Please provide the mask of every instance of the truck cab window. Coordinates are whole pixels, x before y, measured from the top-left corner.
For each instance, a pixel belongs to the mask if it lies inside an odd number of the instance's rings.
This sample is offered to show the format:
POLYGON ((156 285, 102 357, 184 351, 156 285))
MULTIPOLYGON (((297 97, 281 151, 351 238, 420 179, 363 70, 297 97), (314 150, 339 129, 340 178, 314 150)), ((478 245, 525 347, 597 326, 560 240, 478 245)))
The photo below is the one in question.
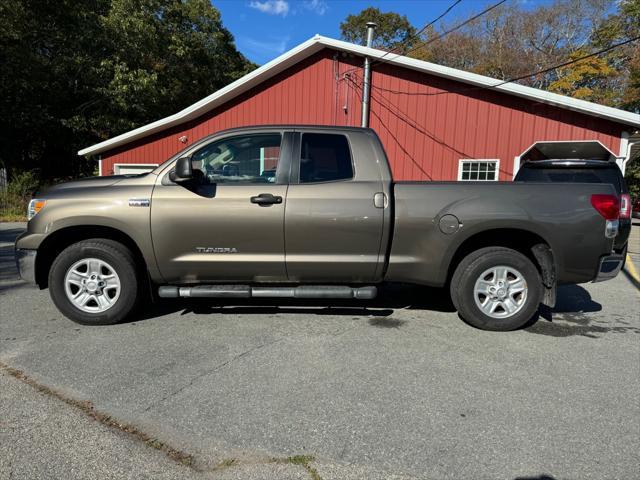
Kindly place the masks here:
POLYGON ((306 133, 302 135, 300 167, 300 183, 324 182, 351 179, 354 175, 350 150, 346 135, 306 133))
POLYGON ((275 183, 277 166, 280 158, 281 134, 257 134, 231 137, 210 143, 199 150, 192 155, 192 165, 194 176, 200 177, 203 183, 213 184, 226 183, 275 183))

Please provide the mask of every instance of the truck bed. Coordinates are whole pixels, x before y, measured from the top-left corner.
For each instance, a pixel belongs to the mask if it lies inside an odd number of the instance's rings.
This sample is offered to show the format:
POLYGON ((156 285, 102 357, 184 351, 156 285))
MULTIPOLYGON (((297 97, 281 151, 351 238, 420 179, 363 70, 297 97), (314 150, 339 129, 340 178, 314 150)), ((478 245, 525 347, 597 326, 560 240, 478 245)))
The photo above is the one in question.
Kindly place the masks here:
POLYGON ((441 286, 446 282, 450 263, 454 254, 462 244, 477 235, 497 235, 519 241, 518 231, 529 232, 549 245, 553 252, 563 252, 554 256, 556 271, 560 273, 558 281, 564 283, 578 283, 592 280, 598 265, 585 259, 597 258, 611 251, 613 241, 598 233, 604 233, 604 220, 589 202, 592 194, 615 194, 613 187, 607 184, 570 184, 490 182, 394 182, 392 186, 394 198, 394 223, 386 279, 396 281, 441 286))

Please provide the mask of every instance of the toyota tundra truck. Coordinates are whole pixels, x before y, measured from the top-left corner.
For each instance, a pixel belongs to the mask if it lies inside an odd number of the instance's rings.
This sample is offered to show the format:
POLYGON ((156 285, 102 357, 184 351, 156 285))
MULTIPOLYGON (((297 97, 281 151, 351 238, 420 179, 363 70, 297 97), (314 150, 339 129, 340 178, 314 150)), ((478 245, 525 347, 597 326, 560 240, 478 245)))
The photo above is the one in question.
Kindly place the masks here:
POLYGON ((200 140, 146 174, 99 177, 60 184, 30 201, 28 229, 16 242, 16 258, 22 278, 48 290, 57 308, 72 321, 92 325, 114 324, 132 315, 150 289, 154 299, 187 297, 345 299, 361 302, 374 298, 384 283, 446 287, 461 318, 476 328, 499 331, 521 328, 533 319, 541 303, 554 306, 557 284, 601 281, 617 276, 625 257, 613 250, 620 211, 618 196, 611 184, 586 183, 438 182, 394 182, 385 150, 372 129, 310 126, 262 126, 226 130, 200 140))

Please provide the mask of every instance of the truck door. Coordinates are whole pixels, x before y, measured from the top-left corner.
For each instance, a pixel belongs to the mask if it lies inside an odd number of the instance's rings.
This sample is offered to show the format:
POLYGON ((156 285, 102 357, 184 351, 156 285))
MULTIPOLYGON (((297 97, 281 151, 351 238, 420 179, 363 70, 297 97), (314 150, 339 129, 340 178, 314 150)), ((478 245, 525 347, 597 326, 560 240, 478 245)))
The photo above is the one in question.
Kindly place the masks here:
POLYGON ((164 171, 155 187, 151 204, 151 227, 154 249, 159 270, 168 283, 280 281, 286 280, 284 249, 284 216, 290 161, 290 145, 293 134, 275 130, 261 130, 253 132, 232 134, 214 139, 187 153, 191 158, 194 180, 188 184, 174 184, 169 178, 170 169, 164 171))
POLYGON ((296 133, 291 177, 285 213, 286 263, 289 280, 307 282, 348 283, 372 282, 379 279, 384 255, 381 251, 384 206, 379 203, 384 197, 378 166, 374 158, 358 159, 363 165, 355 161, 354 152, 361 152, 364 145, 364 155, 369 147, 368 137, 319 130, 296 133), (376 195, 379 201, 376 207, 376 195))

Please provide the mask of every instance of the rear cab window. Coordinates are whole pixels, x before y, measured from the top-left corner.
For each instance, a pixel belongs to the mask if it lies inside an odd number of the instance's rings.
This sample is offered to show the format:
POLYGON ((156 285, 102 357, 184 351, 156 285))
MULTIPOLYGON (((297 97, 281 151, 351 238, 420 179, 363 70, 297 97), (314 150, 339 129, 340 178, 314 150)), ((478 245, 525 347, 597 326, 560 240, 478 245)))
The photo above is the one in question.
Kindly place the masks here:
POLYGON ((346 136, 339 134, 309 133, 303 133, 301 140, 300 165, 299 176, 300 183, 330 182, 334 181, 349 180, 353 178, 354 172, 351 153, 346 136))

